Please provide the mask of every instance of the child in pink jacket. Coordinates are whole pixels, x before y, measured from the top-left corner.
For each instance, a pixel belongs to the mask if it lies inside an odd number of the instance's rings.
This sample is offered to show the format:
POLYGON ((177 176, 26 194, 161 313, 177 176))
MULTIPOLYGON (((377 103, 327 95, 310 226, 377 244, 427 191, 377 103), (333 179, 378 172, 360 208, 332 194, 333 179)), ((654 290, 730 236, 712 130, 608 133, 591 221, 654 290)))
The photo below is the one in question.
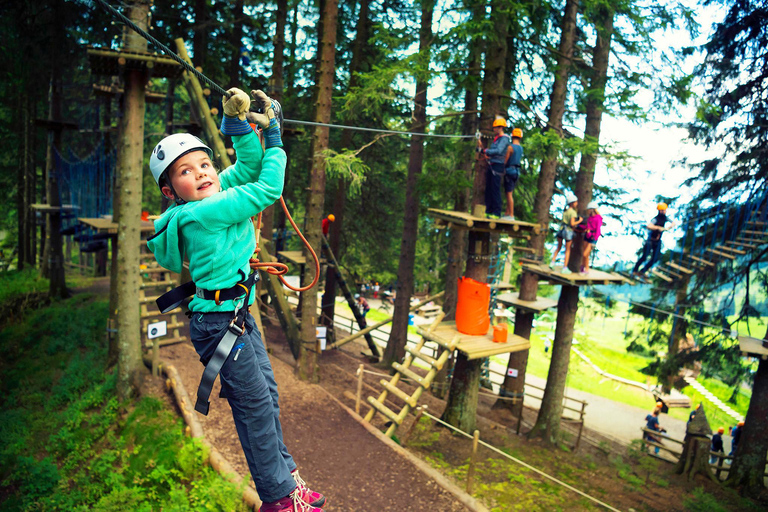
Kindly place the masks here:
POLYGON ((603 222, 602 218, 597 209, 598 205, 594 200, 588 204, 587 214, 586 229, 584 233, 583 255, 581 272, 585 275, 589 273, 589 257, 592 250, 601 234, 601 229, 603 222))

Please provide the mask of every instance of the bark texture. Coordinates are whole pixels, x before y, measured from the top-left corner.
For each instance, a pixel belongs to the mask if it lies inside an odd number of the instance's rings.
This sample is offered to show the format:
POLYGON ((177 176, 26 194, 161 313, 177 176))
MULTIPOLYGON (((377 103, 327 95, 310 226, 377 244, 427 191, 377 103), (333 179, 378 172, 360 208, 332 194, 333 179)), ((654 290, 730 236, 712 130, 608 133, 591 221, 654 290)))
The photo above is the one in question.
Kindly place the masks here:
MULTIPOLYGON (((758 369, 755 375, 751 398, 734 461, 731 466, 726 484, 732 487, 739 488, 751 496, 756 496, 765 490, 763 475, 766 469, 766 455, 768 451, 768 360, 762 359, 759 363, 758 369)), ((768 338, 768 331, 764 337, 764 339, 768 338)))
MULTIPOLYGON (((550 100, 547 131, 552 131, 562 138, 562 120, 564 115, 567 92, 567 84, 572 64, 571 59, 573 53, 578 5, 577 0, 567 0, 561 26, 561 38, 557 55, 557 65, 550 100)), ((541 164, 533 210, 536 222, 546 227, 549 223, 549 216, 557 170, 559 148, 555 144, 548 148, 544 159, 541 164)), ((503 386, 505 396, 515 396, 523 392, 526 369, 528 354, 517 353, 512 355, 508 363, 508 369, 517 369, 518 378, 506 376, 503 386)), ((521 277, 519 296, 521 300, 534 301, 537 296, 539 278, 535 274, 524 272, 521 277)), ((517 308, 514 333, 520 335, 530 337, 534 315, 517 308)), ((542 256, 548 230, 545 228, 537 235, 532 236, 529 246, 535 250, 538 256, 542 256)), ((523 407, 519 404, 513 407, 523 407)))
MULTIPOLYGON (((139 290, 140 221, 141 211, 146 76, 142 70, 128 70, 125 76, 125 94, 124 129, 120 134, 117 152, 118 175, 121 181, 120 194, 120 213, 118 224, 117 287, 118 307, 117 327, 118 365, 117 392, 122 401, 135 395, 138 391, 144 371, 141 356, 140 331, 139 290)), ((150 0, 141 0, 131 4, 129 18, 146 31, 147 29, 150 0)), ((128 29, 124 34, 124 46, 127 50, 146 51, 147 45, 146 41, 128 29)))
MULTIPOLYGON (((318 58, 317 105, 315 123, 330 123, 335 61, 336 30, 338 11, 338 0, 325 0, 321 14, 322 36, 318 50, 318 58)), ((310 245, 319 253, 321 248, 321 221, 323 213, 325 189, 325 159, 322 153, 329 147, 329 130, 327 126, 317 126, 314 130, 312 142, 312 167, 310 177, 310 187, 307 204, 305 236, 310 245)), ((317 364, 318 346, 316 338, 317 314, 317 290, 313 288, 302 294, 301 309, 301 344, 296 368, 298 377, 303 380, 317 381, 317 364)), ((302 285, 307 286, 315 277, 315 267, 309 264, 302 285)), ((308 262, 312 261, 312 256, 306 248, 304 252, 308 262)))
MULTIPOLYGON (((410 304, 410 300, 414 290, 414 269, 420 205, 419 204, 418 180, 422 171, 424 148, 424 136, 413 135, 411 139, 406 187, 406 197, 395 303, 391 332, 381 363, 388 368, 392 363, 401 361, 405 355, 410 304)), ((413 117, 414 121, 411 131, 417 133, 424 133, 426 125, 427 89, 429 85, 430 46, 432 35, 432 20, 435 0, 423 0, 419 38, 420 43, 413 117)))
MULTIPOLYGON (((367 71, 369 66, 365 59, 370 31, 369 0, 361 0, 352 57, 350 64, 350 74, 349 89, 355 87, 359 81, 357 73, 367 71)), ((343 255, 341 241, 344 223, 347 194, 347 183, 343 178, 339 178, 336 183, 332 213, 335 215, 335 222, 331 224, 328 239, 330 248, 337 260, 341 261, 343 255)), ((328 325, 332 325, 332 320, 335 316, 335 299, 337 292, 337 285, 336 272, 327 271, 322 304, 323 319, 328 325)), ((345 150, 352 145, 353 130, 344 130, 341 137, 340 147, 345 150)), ((350 125, 355 123, 350 114, 345 119, 344 124, 350 125)), ((341 267, 336 270, 341 273, 341 267)))

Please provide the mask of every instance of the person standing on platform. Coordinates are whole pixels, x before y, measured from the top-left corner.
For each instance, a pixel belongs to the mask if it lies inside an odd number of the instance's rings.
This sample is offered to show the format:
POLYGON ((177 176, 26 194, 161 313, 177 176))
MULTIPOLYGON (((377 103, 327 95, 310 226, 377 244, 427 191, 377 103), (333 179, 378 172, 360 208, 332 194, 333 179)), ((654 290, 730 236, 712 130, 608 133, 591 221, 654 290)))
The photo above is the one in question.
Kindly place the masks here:
POLYGON ((550 267, 554 267, 556 259, 563 245, 565 245, 564 262, 562 272, 564 274, 569 274, 568 265, 574 232, 573 228, 584 220, 577 214, 578 203, 578 199, 573 193, 566 198, 568 207, 563 214, 561 227, 556 236, 558 243, 550 263, 550 267))
POLYGON ((514 190, 520 174, 522 158, 524 153, 521 145, 522 131, 520 128, 514 128, 512 132, 511 144, 507 149, 505 172, 503 180, 505 193, 507 202, 505 215, 500 220, 514 220, 514 190))
POLYGON ((507 155, 507 149, 510 144, 510 138, 503 132, 506 125, 505 119, 501 116, 497 116, 493 123, 492 127, 494 135, 494 139, 487 149, 483 148, 481 140, 477 138, 478 149, 483 155, 487 162, 486 173, 485 201, 486 209, 486 217, 499 219, 501 216, 501 181, 506 173, 505 167, 507 155))
POLYGON ((585 275, 589 274, 589 259, 591 252, 601 235, 601 230, 603 222, 602 216, 599 214, 597 202, 593 201, 588 204, 587 215, 587 224, 584 233, 583 255, 581 273, 585 275))

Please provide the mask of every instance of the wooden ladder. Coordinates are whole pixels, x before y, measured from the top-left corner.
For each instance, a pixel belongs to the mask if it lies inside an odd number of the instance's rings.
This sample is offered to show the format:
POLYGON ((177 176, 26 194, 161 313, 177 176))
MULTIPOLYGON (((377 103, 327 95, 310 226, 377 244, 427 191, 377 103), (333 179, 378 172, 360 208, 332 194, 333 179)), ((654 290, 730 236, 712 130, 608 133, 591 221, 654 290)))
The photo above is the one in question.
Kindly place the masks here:
POLYGON ((148 339, 148 325, 165 317, 160 311, 153 307, 157 298, 164 293, 175 287, 177 283, 172 272, 154 263, 154 255, 147 251, 145 240, 141 242, 140 255, 140 266, 138 270, 141 276, 139 295, 141 325, 141 343, 143 347, 152 351, 152 371, 156 376, 159 354, 159 347, 185 341, 185 337, 181 334, 180 329, 186 325, 183 321, 178 320, 176 313, 181 311, 181 307, 175 309, 171 312, 170 319, 166 324, 167 333, 165 337, 148 339))
POLYGON ((442 311, 432 323, 426 333, 414 347, 406 347, 407 352, 402 364, 396 362, 391 365, 397 373, 388 381, 381 378, 380 383, 384 389, 378 398, 368 396, 367 401, 372 407, 365 416, 364 420, 370 423, 377 411, 391 422, 386 432, 387 437, 392 437, 396 429, 400 426, 411 409, 416 407, 418 401, 424 390, 429 388, 438 372, 443 367, 454 350, 460 338, 459 335, 449 342, 437 336, 429 336, 437 327, 446 314, 442 311), (439 344, 443 349, 439 356, 435 359, 420 353, 428 338, 439 344), (410 395, 396 386, 402 376, 409 379, 420 386, 410 395), (430 366, 427 375, 422 377, 409 368, 416 358, 425 362, 430 366), (398 413, 383 404, 389 392, 405 404, 398 413))

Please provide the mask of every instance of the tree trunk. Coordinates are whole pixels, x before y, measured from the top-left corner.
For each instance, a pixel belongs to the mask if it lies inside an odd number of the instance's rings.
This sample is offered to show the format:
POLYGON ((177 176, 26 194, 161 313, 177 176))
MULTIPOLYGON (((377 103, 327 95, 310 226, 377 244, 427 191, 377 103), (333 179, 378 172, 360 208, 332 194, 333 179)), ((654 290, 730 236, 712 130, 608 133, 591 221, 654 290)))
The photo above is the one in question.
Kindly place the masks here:
POLYGON ((288 48, 289 58, 287 67, 288 96, 294 97, 295 85, 295 80, 297 64, 296 63, 296 57, 298 25, 298 7, 301 2, 297 0, 294 0, 290 25, 290 36, 288 48))
MULTIPOLYGON (((19 108, 23 125, 23 132, 24 146, 19 157, 19 164, 17 174, 17 230, 18 232, 17 269, 22 271, 27 263, 28 254, 29 220, 28 210, 29 209, 27 189, 29 188, 27 167, 28 163, 27 153, 29 150, 28 144, 30 133, 29 103, 27 99, 27 95, 23 95, 19 101, 19 108)), ((43 274, 44 278, 46 266, 42 266, 44 270, 43 274)))
MULTIPOLYGON (((750 402, 734 461, 731 466, 726 483, 729 486, 740 489, 752 496, 756 496, 765 490, 763 477, 766 467, 766 454, 768 450, 768 360, 761 358, 754 380, 750 402)), ((763 338, 768 340, 768 331, 763 338)))
MULTIPOLYGON (((529 435, 542 435, 549 444, 558 442, 559 427, 562 411, 562 400, 570 353, 576 310, 578 306, 578 288, 564 286, 559 299, 557 324, 547 384, 537 421, 529 435), (559 339, 560 347, 556 346, 559 339)), ((578 5, 574 0, 568 0, 565 7, 555 80, 553 84, 548 122, 550 128, 562 139, 562 120, 565 109, 568 77, 571 69, 578 5)), ((547 227, 556 174, 559 151, 559 146, 554 144, 546 149, 546 156, 542 162, 535 204, 536 221, 547 227)), ((538 236, 534 236, 530 245, 542 256, 546 237, 546 229, 538 236)), ((535 299, 537 289, 532 289, 530 281, 525 294, 531 293, 531 300, 535 299)), ((537 287, 538 277, 535 281, 537 287)))
POLYGON ((198 67, 205 68, 205 62, 207 55, 208 34, 211 28, 207 26, 208 18, 208 0, 195 0, 194 8, 195 20, 193 38, 193 66, 198 67))
MULTIPOLYGON (((554 130, 557 135, 562 137, 562 120, 565 110, 568 77, 570 72, 575 35, 578 4, 577 0, 567 0, 562 21, 560 44, 557 59, 557 64, 550 102, 547 131, 554 130)), ((548 230, 549 215, 556 176, 558 157, 558 147, 554 146, 547 149, 546 156, 541 165, 534 204, 535 221, 545 227, 540 234, 531 236, 530 246, 538 256, 542 256, 548 230)), ((528 352, 511 354, 503 386, 505 396, 523 396, 528 352), (509 369, 517 370, 517 377, 509 377, 509 369)), ((521 300, 533 301, 537 298, 538 284, 538 276, 524 271, 521 277, 519 296, 521 300)), ((529 338, 532 330, 533 314, 517 308, 515 318, 515 334, 529 338)), ((512 404, 513 412, 518 416, 522 409, 522 403, 512 404)), ((510 402, 504 401, 510 407, 510 402)))
POLYGON ((233 19, 229 41, 231 54, 228 72, 228 83, 230 87, 244 88, 240 81, 241 68, 240 63, 242 50, 243 24, 245 20, 243 8, 244 4, 244 0, 235 0, 232 9, 232 13, 233 19))
POLYGON ((26 204, 25 213, 27 217, 27 222, 28 230, 26 238, 27 248, 27 261, 33 268, 37 262, 37 217, 36 212, 31 209, 31 205, 36 202, 36 168, 34 160, 34 135, 31 125, 31 120, 34 119, 34 110, 31 99, 28 96, 25 100, 26 106, 26 124, 24 128, 25 133, 24 164, 26 176, 26 204))
MULTIPOLYGON (((446 281, 443 308, 446 314, 445 320, 454 320, 457 300, 458 279, 461 275, 464 267, 463 257, 467 247, 467 234, 465 230, 452 229, 449 236, 448 260, 446 268, 446 281)), ((465 93, 464 109, 467 113, 462 116, 462 134, 467 135, 475 134, 478 128, 478 116, 476 112, 478 108, 478 84, 473 78, 480 75, 482 53, 479 44, 469 44, 469 50, 467 82, 465 93)), ((463 155, 461 167, 468 180, 472 181, 472 172, 476 164, 474 148, 467 146, 466 154, 463 155)), ((464 212, 468 211, 471 194, 471 190, 467 189, 457 193, 454 202, 454 210, 464 212)), ((482 18, 485 6, 482 2, 467 2, 466 7, 473 8, 473 17, 478 20, 482 18)), ((435 382, 442 382, 440 378, 435 382)), ((448 370, 446 365, 443 370, 448 370)))
MULTIPOLYGON (((508 26, 509 12, 492 3, 490 15, 494 30, 494 38, 489 40, 485 49, 485 70, 482 93, 482 109, 480 117, 480 127, 490 132, 494 118, 499 112, 501 97, 506 95, 503 89, 506 52, 506 37, 508 26)), ((443 420, 465 431, 473 431, 476 420, 477 399, 483 359, 468 361, 465 354, 458 353, 450 386, 447 406, 443 414, 443 420)), ((483 283, 487 283, 491 238, 490 234, 485 232, 470 231, 468 237, 468 251, 465 275, 483 283)), ((480 205, 485 203, 485 187, 486 163, 484 159, 477 159, 474 166, 475 174, 472 195, 472 206, 480 205)), ((481 22, 484 9, 479 7, 474 13, 477 22, 481 22)))
MULTIPOLYGON (((141 212, 146 74, 140 70, 127 70, 125 78, 125 124, 120 136, 117 152, 117 165, 121 182, 120 195, 120 214, 118 222, 117 293, 118 301, 117 343, 118 347, 118 372, 117 389, 119 398, 124 401, 137 393, 144 373, 141 356, 140 335, 139 284, 140 220, 141 212)), ((150 0, 143 0, 132 3, 130 10, 130 19, 143 29, 147 29, 150 0)), ((127 50, 146 51, 147 42, 127 28, 124 37, 124 46, 127 50)))
MULTIPOLYGON (((400 362, 405 355, 410 304, 410 299, 414 291, 414 268, 420 204, 418 190, 418 180, 422 171, 424 147, 424 136, 413 135, 411 139, 406 190, 405 210, 398 272, 396 297, 390 336, 382 360, 382 365, 389 368, 393 362, 400 362)), ((427 118, 426 111, 429 82, 430 47, 432 36, 432 22, 435 0, 422 0, 421 24, 419 34, 419 59, 416 71, 417 78, 414 104, 412 132, 421 133, 425 132, 427 118)))
MULTIPOLYGON (((369 15, 369 0, 361 0, 352 57, 349 69, 350 78, 348 90, 355 87, 359 81, 356 73, 367 71, 368 67, 365 63, 365 56, 368 44, 370 24, 369 15)), ((329 245, 337 260, 342 261, 341 238, 344 222, 347 191, 347 182, 342 178, 338 178, 336 185, 332 212, 335 216, 335 222, 331 224, 329 235, 329 245)), ((322 310, 324 321, 330 326, 335 316, 336 278, 336 272, 327 271, 322 304, 322 310)), ((352 145, 353 130, 344 130, 341 137, 340 148, 345 149, 352 145)), ((343 123, 349 125, 355 123, 349 114, 343 123)), ((341 273, 341 267, 335 270, 341 273)))
MULTIPOLYGON (((325 0, 322 15, 323 37, 318 48, 318 70, 317 103, 315 122, 322 123, 330 123, 335 61, 336 30, 338 11, 338 0, 325 0)), ((312 167, 310 177, 310 189, 307 204, 305 235, 308 242, 320 252, 321 244, 321 221, 323 213, 325 188, 325 159, 322 153, 328 148, 329 138, 329 129, 325 126, 317 126, 314 130, 312 145, 312 167)), ((317 362, 318 346, 316 337, 317 303, 317 290, 313 288, 302 294, 301 314, 301 344, 297 368, 298 377, 303 380, 317 381, 317 362)), ((302 287, 308 284, 315 278, 315 267, 309 264, 302 287)), ((305 247, 305 256, 308 262, 313 258, 305 247)))
MULTIPOLYGON (((53 212, 47 216, 46 230, 47 242, 45 243, 48 257, 43 260, 48 267, 49 289, 49 297, 53 300, 67 297, 68 293, 66 287, 65 274, 63 262, 63 248, 61 230, 61 212, 53 212)), ((60 201, 58 177, 55 171, 54 148, 61 148, 61 128, 57 127, 53 132, 49 131, 46 165, 48 170, 46 186, 46 195, 51 206, 60 206, 60 201)), ((63 63, 60 59, 55 59, 51 68, 51 78, 48 121, 62 121, 61 104, 62 85, 63 63)), ((54 41, 66 41, 66 36, 64 27, 58 24, 54 30, 54 41)), ((61 14, 65 8, 64 2, 60 0, 54 4, 54 11, 61 14)))

